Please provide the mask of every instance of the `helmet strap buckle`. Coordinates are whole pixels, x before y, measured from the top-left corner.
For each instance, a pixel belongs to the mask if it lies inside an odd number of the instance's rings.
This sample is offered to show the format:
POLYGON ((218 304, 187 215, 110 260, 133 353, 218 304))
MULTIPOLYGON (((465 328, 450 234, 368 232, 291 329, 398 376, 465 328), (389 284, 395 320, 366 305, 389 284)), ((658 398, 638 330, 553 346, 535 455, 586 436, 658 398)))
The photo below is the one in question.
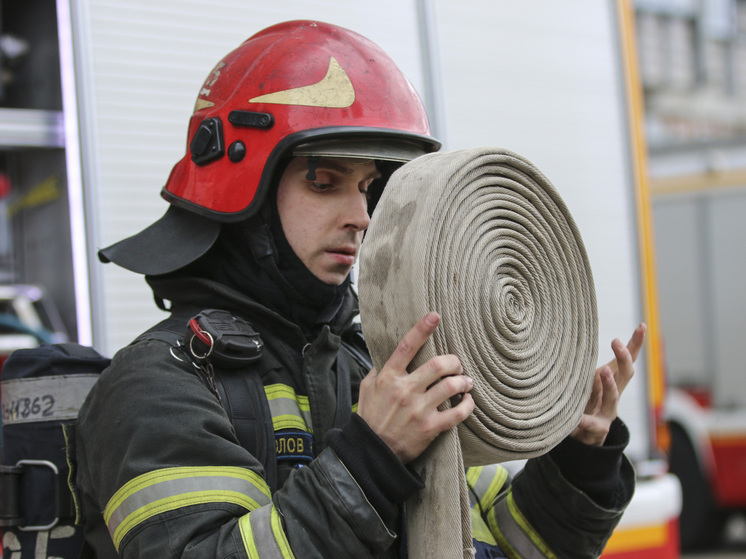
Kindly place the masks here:
POLYGON ((190 144, 191 157, 192 161, 198 165, 204 165, 222 157, 225 152, 222 123, 220 119, 215 117, 203 120, 200 124, 190 144))

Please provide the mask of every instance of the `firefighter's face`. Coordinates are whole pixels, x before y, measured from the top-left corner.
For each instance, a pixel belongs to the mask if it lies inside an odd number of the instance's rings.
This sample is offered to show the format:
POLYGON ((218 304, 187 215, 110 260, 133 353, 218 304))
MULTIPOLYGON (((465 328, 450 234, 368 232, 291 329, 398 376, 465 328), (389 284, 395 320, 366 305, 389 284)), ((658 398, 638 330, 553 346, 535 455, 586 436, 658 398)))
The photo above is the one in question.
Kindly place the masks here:
POLYGON ((277 195, 277 206, 283 230, 291 247, 307 268, 318 278, 327 284, 338 285, 343 283, 356 260, 364 233, 370 222, 367 207, 367 190, 374 179, 380 176, 374 162, 343 158, 319 158, 315 171, 315 179, 309 172, 309 160, 305 157, 296 157, 289 164, 280 179, 277 195))

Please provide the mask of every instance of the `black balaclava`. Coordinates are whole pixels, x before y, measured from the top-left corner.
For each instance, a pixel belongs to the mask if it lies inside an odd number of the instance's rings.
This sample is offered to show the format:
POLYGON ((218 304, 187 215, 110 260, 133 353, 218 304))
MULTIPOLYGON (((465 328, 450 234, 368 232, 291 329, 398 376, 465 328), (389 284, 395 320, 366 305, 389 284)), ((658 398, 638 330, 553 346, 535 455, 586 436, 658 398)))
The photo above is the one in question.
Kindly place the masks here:
POLYGON ((283 231, 277 208, 276 189, 258 215, 241 222, 223 225, 215 243, 205 255, 173 275, 199 277, 214 280, 252 298, 258 302, 299 325, 308 337, 312 336, 335 316, 349 287, 350 276, 340 286, 327 284, 312 274, 292 249, 283 231))

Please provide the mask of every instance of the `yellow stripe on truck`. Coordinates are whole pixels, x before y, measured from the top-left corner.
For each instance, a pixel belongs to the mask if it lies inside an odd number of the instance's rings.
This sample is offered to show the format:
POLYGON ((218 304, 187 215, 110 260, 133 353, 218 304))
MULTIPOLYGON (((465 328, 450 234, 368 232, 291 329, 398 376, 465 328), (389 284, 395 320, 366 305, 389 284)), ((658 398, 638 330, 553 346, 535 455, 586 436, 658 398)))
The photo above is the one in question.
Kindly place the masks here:
POLYGON ((662 547, 666 545, 669 535, 667 524, 663 524, 619 531, 614 532, 608 542, 604 551, 605 554, 627 552, 642 549, 651 549, 662 547))
POLYGON ((660 345, 657 281, 657 271, 655 263, 655 249, 650 195, 647 171, 647 146, 644 129, 644 105, 636 47, 634 9, 630 0, 617 0, 616 3, 621 37, 626 96, 628 103, 630 150, 636 199, 636 210, 643 307, 643 312, 648 328, 645 355, 648 374, 650 397, 654 406, 659 409, 663 403, 665 388, 660 345))

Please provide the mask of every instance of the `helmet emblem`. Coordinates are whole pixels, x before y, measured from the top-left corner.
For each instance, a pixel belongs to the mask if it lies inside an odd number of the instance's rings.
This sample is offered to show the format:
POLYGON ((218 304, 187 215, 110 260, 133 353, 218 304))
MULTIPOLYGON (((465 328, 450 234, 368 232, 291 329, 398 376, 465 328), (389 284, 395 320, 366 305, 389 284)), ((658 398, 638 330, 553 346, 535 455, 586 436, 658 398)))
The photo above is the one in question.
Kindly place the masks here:
POLYGON ((336 59, 331 57, 326 75, 320 81, 314 84, 271 93, 250 99, 250 103, 260 103, 286 105, 293 105, 326 108, 348 108, 355 102, 355 93, 353 85, 348 75, 336 59))
POLYGON ((226 66, 225 62, 221 61, 213 70, 207 79, 203 87, 200 91, 198 98, 195 104, 194 113, 202 109, 211 107, 216 104, 201 97, 208 97, 211 92, 211 87, 214 86, 220 77, 222 68, 226 66))

